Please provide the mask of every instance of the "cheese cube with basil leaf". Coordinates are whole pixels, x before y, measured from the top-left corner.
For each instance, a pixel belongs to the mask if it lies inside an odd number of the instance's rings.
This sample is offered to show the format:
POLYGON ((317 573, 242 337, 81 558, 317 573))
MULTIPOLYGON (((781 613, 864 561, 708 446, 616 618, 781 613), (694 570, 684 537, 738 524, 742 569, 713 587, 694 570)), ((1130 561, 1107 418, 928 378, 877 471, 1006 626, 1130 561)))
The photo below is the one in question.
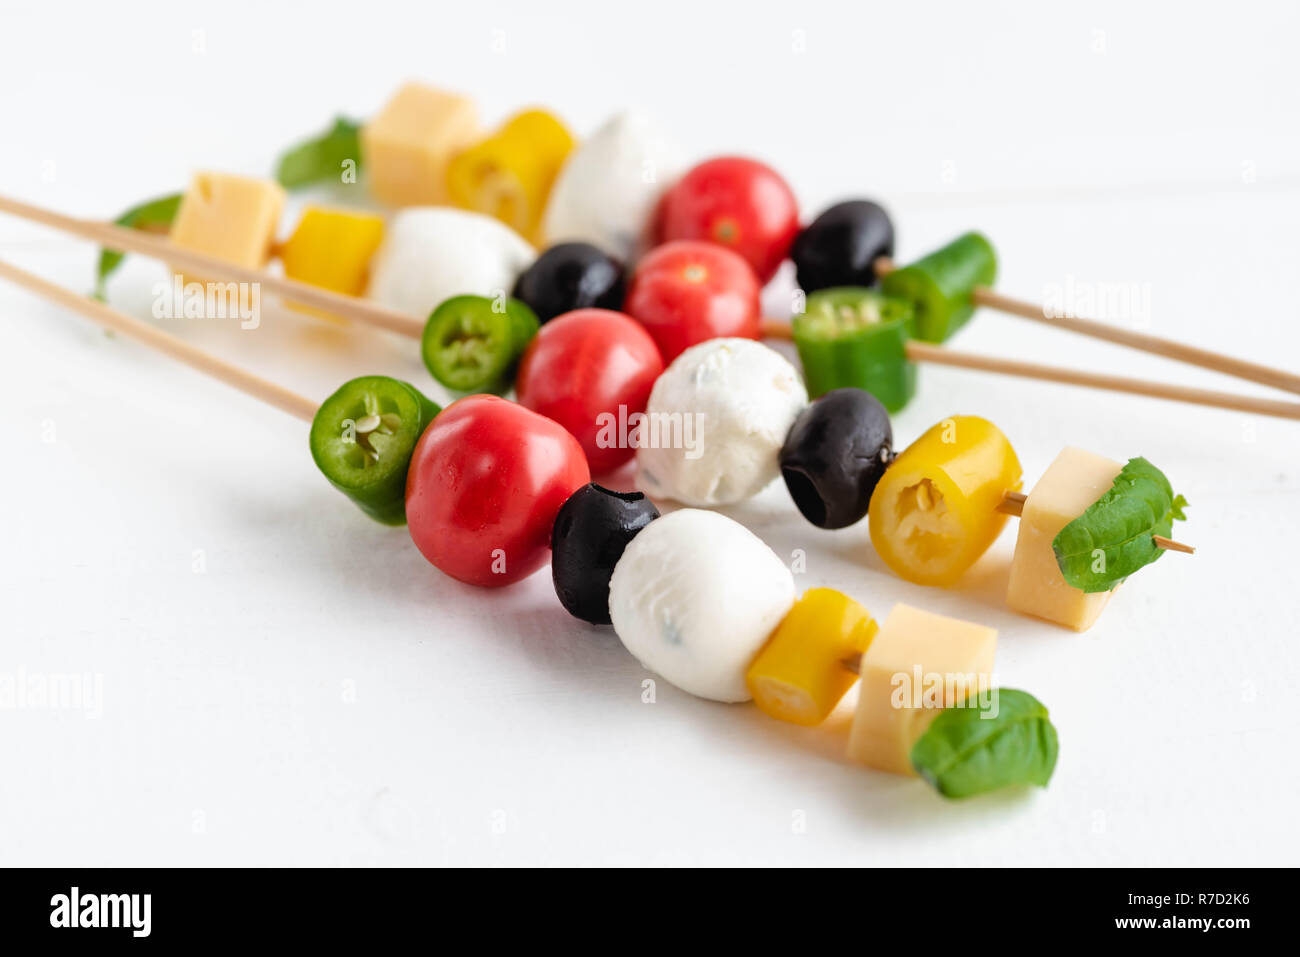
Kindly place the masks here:
POLYGON ((1057 732, 1050 720, 1047 708, 1030 693, 1013 689, 995 689, 980 700, 968 702, 966 707, 947 709, 939 714, 911 750, 911 762, 918 773, 945 798, 962 798, 1017 785, 1047 786, 1054 770, 1059 750, 1057 732))
POLYGON ((1082 631, 1093 626, 1113 591, 1129 574, 1160 557, 1153 536, 1169 536, 1173 520, 1183 518, 1184 498, 1175 496, 1165 475, 1143 458, 1134 458, 1124 465, 1077 448, 1065 448, 1026 498, 1008 585, 1007 603, 1012 609, 1082 631))
POLYGON ((995 629, 898 604, 891 611, 860 661, 859 699, 850 736, 848 756, 875 769, 906 775, 916 774, 910 756, 913 747, 939 713, 990 690, 997 634, 995 629))
POLYGON ((1067 584, 1058 565, 1052 543, 1064 527, 1079 516, 1109 489, 1122 468, 1120 463, 1077 448, 1067 447, 1056 458, 1029 494, 1022 510, 1008 587, 1007 604, 1014 610, 1082 631, 1094 623, 1110 599, 1111 591, 1088 593, 1067 584))

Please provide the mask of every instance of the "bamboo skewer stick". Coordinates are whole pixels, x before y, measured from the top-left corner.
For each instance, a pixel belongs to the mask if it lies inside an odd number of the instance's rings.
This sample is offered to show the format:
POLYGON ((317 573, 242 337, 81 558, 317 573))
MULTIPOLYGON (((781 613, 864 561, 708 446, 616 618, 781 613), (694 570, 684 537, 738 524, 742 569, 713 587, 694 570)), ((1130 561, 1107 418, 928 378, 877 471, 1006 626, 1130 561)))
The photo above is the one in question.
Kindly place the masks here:
POLYGON ((36 294, 79 313, 107 328, 133 338, 202 372, 306 422, 312 421, 318 406, 316 402, 243 370, 143 321, 136 319, 95 300, 78 294, 0 260, 0 276, 36 294))
MULTIPOLYGON (((1079 334, 1088 336, 1290 392, 1300 394, 1300 375, 1156 336, 1118 328, 1091 319, 1050 315, 1043 306, 1004 295, 989 287, 975 287, 972 297, 975 304, 1079 334)), ((892 259, 881 256, 874 261, 873 269, 878 277, 896 269, 892 259)))
POLYGON ((1300 420, 1300 403, 1243 396, 1222 392, 1049 366, 1041 364, 959 352, 926 343, 910 341, 906 345, 906 356, 912 360, 1094 388, 1270 416, 1300 420))
POLYGON ((1009 297, 985 287, 977 287, 972 296, 976 304, 1078 334, 1086 335, 1156 355, 1290 392, 1300 394, 1300 376, 1277 369, 1148 334, 1123 329, 1090 319, 1050 315, 1043 306, 1009 297))
POLYGON ((1194 554, 1196 550, 1195 547, 1157 535, 1152 537, 1154 544, 1161 549, 1187 554, 1194 554))
POLYGON ((425 321, 366 300, 338 293, 292 279, 237 265, 177 246, 164 237, 112 224, 79 219, 0 196, 0 211, 87 239, 121 252, 132 252, 161 260, 185 271, 219 280, 258 283, 261 287, 305 305, 417 339, 422 337, 425 321))
MULTIPOLYGON (((905 356, 910 360, 1100 389, 1276 417, 1300 420, 1300 403, 1243 396, 1235 394, 1077 370, 1009 359, 960 352, 910 339, 905 346, 905 356)), ((792 335, 790 322, 765 318, 761 325, 761 333, 765 338, 790 339, 792 335)))
POLYGON ((995 510, 1003 514, 1018 517, 1022 515, 1024 506, 1028 496, 1024 493, 1018 492, 1008 492, 995 508, 995 510))
MULTIPOLYGON (((1000 503, 996 506, 995 510, 1001 513, 1017 517, 1021 516, 1028 496, 1024 493, 1018 492, 1008 492, 1000 503)), ((1195 547, 1161 536, 1151 536, 1154 543, 1159 549, 1189 554, 1195 554, 1195 547)))

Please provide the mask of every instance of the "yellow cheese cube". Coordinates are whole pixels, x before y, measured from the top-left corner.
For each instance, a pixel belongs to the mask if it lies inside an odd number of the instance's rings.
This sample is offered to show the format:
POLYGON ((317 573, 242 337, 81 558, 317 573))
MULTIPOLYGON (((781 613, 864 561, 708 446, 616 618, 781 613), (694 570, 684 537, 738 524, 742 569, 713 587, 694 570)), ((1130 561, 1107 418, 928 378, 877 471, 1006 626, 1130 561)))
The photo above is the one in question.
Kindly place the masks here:
MULTIPOLYGON (((241 266, 261 269, 269 258, 285 197, 285 191, 273 181, 217 173, 197 173, 181 201, 169 235, 173 244, 241 266)), ((206 282, 211 280, 187 274, 185 282, 206 282)))
POLYGON ((372 193, 379 201, 395 206, 436 205, 446 203, 446 167, 453 156, 473 142, 478 134, 476 109, 470 99, 409 82, 399 89, 378 115, 363 127, 360 136, 364 164, 372 193))
POLYGON ((909 758, 912 746, 942 709, 960 704, 969 696, 990 691, 997 633, 995 629, 930 613, 899 603, 889 614, 863 657, 860 670, 859 700, 847 749, 850 757, 873 768, 900 774, 915 774, 909 758))
MULTIPOLYGON (((368 279, 369 263, 382 239, 384 223, 382 218, 375 215, 318 207, 308 207, 291 237, 282 246, 280 252, 286 276, 304 282, 347 295, 362 296, 368 279)), ((336 318, 322 311, 287 301, 288 308, 330 318, 336 318)))
POLYGON ((829 588, 815 588, 806 592, 792 607, 748 669, 746 676, 747 685, 758 707, 770 716, 802 725, 817 725, 829 715, 857 678, 846 666, 846 660, 855 659, 866 650, 877 630, 877 625, 865 608, 848 596, 829 588))
POLYGON ((1023 508, 1008 586, 1007 603, 1014 610, 1082 631, 1090 627, 1104 608, 1112 592, 1086 593, 1067 584, 1060 571, 1052 545, 1054 539, 1064 526, 1081 514, 1111 488, 1123 464, 1077 448, 1067 447, 1057 457, 1029 494, 1023 508))

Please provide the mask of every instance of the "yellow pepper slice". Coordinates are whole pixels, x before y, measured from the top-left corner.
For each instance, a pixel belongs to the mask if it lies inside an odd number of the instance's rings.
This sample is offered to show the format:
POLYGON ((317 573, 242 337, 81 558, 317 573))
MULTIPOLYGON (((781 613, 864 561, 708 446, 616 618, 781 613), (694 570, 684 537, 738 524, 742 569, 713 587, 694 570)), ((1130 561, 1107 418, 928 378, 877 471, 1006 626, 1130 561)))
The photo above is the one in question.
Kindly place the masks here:
MULTIPOLYGON (((287 277, 348 295, 361 296, 365 290, 370 262, 383 236, 384 221, 380 216, 322 207, 308 207, 292 235, 281 247, 280 254, 287 277)), ((288 308, 332 319, 336 317, 296 303, 286 302, 288 308)))
POLYGON ((846 595, 829 588, 813 588, 804 593, 788 613, 751 664, 745 678, 756 705, 771 717, 810 727, 824 721, 858 677, 848 666, 869 647, 878 626, 864 607, 846 595))
POLYGON ((955 416, 936 424, 899 455, 886 471, 872 496, 869 509, 869 534, 878 554, 897 575, 917 584, 950 586, 982 556, 1003 529, 1008 516, 995 510, 1007 493, 1021 488, 1022 470, 1013 448, 1003 433, 989 421, 974 416, 955 416))
POLYGON ((536 241, 541 217, 557 174, 574 145, 573 137, 557 117, 543 110, 528 110, 511 118, 496 132, 453 158, 447 168, 447 187, 452 203, 462 208, 488 214, 510 226, 526 238, 536 241))

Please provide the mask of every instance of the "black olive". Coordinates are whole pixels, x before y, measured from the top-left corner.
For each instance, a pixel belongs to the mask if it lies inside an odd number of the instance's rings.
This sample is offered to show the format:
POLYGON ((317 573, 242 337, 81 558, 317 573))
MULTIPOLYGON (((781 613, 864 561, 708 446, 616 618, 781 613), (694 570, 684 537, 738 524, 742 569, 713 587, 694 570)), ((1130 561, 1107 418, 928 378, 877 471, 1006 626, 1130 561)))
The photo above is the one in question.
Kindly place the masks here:
POLYGON ((885 407, 871 394, 859 388, 839 388, 826 393, 806 407, 792 425, 780 454, 780 468, 789 492, 800 512, 814 525, 834 530, 854 524, 867 514, 871 495, 892 458, 892 428, 885 407))
POLYGON ((552 530, 552 575, 556 592, 564 608, 575 617, 596 624, 610 624, 609 589, 613 570, 627 545, 640 530, 659 516, 658 509, 640 492, 620 493, 591 483, 574 492, 560 509, 552 530))
POLYGON ((519 276, 511 295, 529 305, 543 323, 561 314, 580 308, 599 308, 621 310, 626 292, 626 277, 623 264, 589 243, 569 242, 553 246, 543 252, 532 265, 519 276))
POLYGON ((876 203, 865 200, 850 200, 830 206, 800 232, 792 246, 791 257, 796 264, 798 285, 807 293, 838 286, 871 287, 877 280, 873 264, 881 256, 892 257, 894 246, 894 228, 886 211, 876 203))

